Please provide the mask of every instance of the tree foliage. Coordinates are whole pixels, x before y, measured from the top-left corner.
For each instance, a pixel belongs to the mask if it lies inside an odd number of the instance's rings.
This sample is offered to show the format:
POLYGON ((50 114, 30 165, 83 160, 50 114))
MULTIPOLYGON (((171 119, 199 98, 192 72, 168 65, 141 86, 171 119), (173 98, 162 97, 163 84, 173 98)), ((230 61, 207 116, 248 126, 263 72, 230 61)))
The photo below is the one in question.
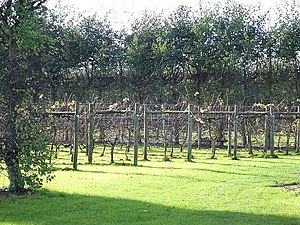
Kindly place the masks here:
POLYGON ((4 159, 7 168, 10 185, 10 190, 18 192, 22 190, 26 185, 33 188, 41 186, 42 182, 41 176, 51 179, 49 175, 51 169, 47 163, 46 149, 42 129, 35 119, 33 102, 27 102, 29 99, 36 100, 46 84, 43 71, 45 48, 48 38, 44 33, 44 19, 45 12, 42 6, 45 0, 19 1, 6 0, 1 3, 0 8, 0 18, 1 28, 0 33, 1 41, 0 45, 1 53, 0 101, 2 121, 4 126, 3 138, 4 148, 1 152, 0 157, 4 159))
POLYGON ((250 6, 239 4, 234 1, 228 1, 224 6, 218 5, 196 11, 188 7, 182 6, 167 16, 155 12, 147 11, 132 23, 130 31, 121 32, 113 30, 105 18, 100 19, 95 15, 91 17, 85 17, 73 26, 66 26, 62 28, 65 67, 61 76, 70 81, 63 85, 62 92, 75 95, 81 99, 90 99, 96 96, 107 99, 128 97, 139 101, 174 102, 181 99, 202 103, 221 97, 229 103, 252 104, 256 102, 287 101, 293 101, 299 98, 299 38, 299 21, 298 17, 299 7, 295 1, 290 1, 284 5, 285 11, 278 11, 278 18, 277 23, 270 25, 268 12, 262 13, 259 6, 250 6), (281 85, 285 87, 289 92, 282 90, 281 85))

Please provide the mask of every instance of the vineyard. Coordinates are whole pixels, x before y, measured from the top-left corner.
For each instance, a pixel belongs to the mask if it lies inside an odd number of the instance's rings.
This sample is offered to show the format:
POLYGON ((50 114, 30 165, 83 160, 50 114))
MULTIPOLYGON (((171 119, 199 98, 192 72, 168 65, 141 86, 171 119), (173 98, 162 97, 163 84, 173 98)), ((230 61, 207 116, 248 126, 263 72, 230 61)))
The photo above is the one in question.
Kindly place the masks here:
MULTIPOLYGON (((251 156, 255 155, 253 151, 258 151, 266 157, 277 157, 276 152, 282 152, 288 155, 290 151, 299 152, 300 129, 299 119, 300 115, 299 106, 287 107, 279 107, 259 105, 248 107, 224 105, 220 104, 201 106, 185 104, 168 105, 142 104, 131 104, 126 99, 120 103, 108 104, 96 102, 92 104, 67 103, 67 102, 53 104, 43 115, 41 121, 48 134, 49 155, 56 158, 62 146, 69 148, 70 158, 73 162, 73 166, 77 169, 77 162, 78 154, 86 154, 88 163, 94 163, 93 156, 96 146, 101 156, 110 155, 110 163, 114 163, 116 158, 128 161, 132 161, 134 165, 138 165, 138 160, 150 160, 155 156, 167 161, 174 157, 181 157, 191 162, 195 153, 201 149, 209 149, 211 158, 215 158, 217 149, 226 150, 226 155, 237 159, 240 151, 246 152, 251 156)), ((4 134, 1 129, 1 137, 4 134)))

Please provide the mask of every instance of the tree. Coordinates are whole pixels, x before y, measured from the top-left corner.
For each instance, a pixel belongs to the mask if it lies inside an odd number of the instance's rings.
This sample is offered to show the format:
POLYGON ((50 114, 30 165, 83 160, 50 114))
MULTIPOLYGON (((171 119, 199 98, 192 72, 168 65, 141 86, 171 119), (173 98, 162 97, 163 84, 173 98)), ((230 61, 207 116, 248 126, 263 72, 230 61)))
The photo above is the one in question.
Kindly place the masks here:
POLYGON ((279 82, 281 85, 278 89, 282 89, 282 85, 286 86, 288 91, 284 93, 285 97, 284 98, 288 97, 291 101, 291 99, 295 100, 300 98, 300 21, 299 17, 300 9, 300 4, 295 1, 286 1, 281 7, 285 9, 284 12, 280 12, 277 27, 274 28, 273 32, 275 51, 277 58, 276 64, 280 66, 279 70, 280 70, 279 82))
POLYGON ((163 41, 160 45, 162 46, 161 51, 162 56, 160 64, 161 66, 161 70, 160 74, 165 85, 164 92, 167 99, 173 101, 177 101, 181 95, 189 99, 191 94, 190 87, 189 83, 191 79, 191 61, 193 57, 192 52, 194 46, 195 34, 192 29, 193 25, 195 22, 195 13, 190 7, 180 6, 166 19, 164 29, 161 36, 163 41))
MULTIPOLYGON (((80 70, 81 76, 85 77, 86 84, 84 88, 87 90, 91 88, 90 92, 85 93, 91 97, 94 95, 100 96, 102 92, 106 90, 112 85, 112 86, 116 84, 118 61, 119 47, 116 40, 118 38, 116 33, 112 30, 109 23, 104 19, 99 19, 95 14, 94 16, 86 17, 79 23, 78 28, 80 36, 78 43, 79 43, 79 61, 80 61, 78 65, 80 70)), ((74 55, 72 49, 70 49, 70 55, 74 55)))
POLYGON ((265 26, 265 15, 259 15, 258 11, 259 7, 248 7, 244 5, 238 4, 234 1, 227 1, 226 7, 214 6, 210 9, 202 10, 196 20, 194 21, 192 31, 195 37, 192 40, 190 61, 192 82, 191 87, 193 89, 192 94, 197 93, 197 100, 206 102, 220 97, 232 104, 242 102, 245 104, 250 104, 257 100, 254 96, 262 90, 256 90, 261 87, 257 84, 258 76, 258 69, 265 53, 264 46, 266 37, 265 26))
POLYGON ((59 10, 59 12, 55 11, 51 12, 47 35, 53 37, 55 51, 51 51, 54 55, 48 55, 46 70, 47 74, 51 77, 53 96, 61 96, 66 93, 75 96, 79 100, 90 100, 96 96, 100 97, 102 93, 110 89, 110 86, 115 86, 118 73, 118 69, 122 55, 121 48, 119 44, 119 35, 111 29, 110 25, 105 18, 100 18, 96 15, 90 16, 81 16, 79 21, 74 22, 73 20, 66 23, 66 18, 60 14, 65 11, 59 10), (57 21, 61 16, 62 18, 57 21))
POLYGON ((152 98, 161 99, 161 88, 159 76, 157 72, 157 69, 160 65, 157 59, 156 48, 156 44, 159 37, 159 33, 161 28, 161 19, 159 15, 154 14, 150 12, 146 12, 141 19, 136 21, 135 22, 132 27, 133 33, 127 37, 126 53, 125 55, 127 75, 129 82, 130 87, 133 91, 134 96, 138 101, 142 102, 148 97, 152 98))
POLYGON ((42 129, 34 118, 38 118, 38 111, 33 104, 37 99, 46 83, 43 71, 44 47, 48 41, 43 32, 44 18, 46 9, 42 6, 47 0, 4 0, 0 5, 0 32, 1 66, 0 89, 0 106, 3 113, 4 133, 3 142, 5 147, 0 154, 4 160, 6 165, 10 183, 9 190, 15 192, 19 192, 23 190, 26 185, 35 188, 41 186, 43 180, 41 176, 45 175, 47 180, 52 178, 50 177, 51 168, 47 163, 46 145, 44 141, 42 129))

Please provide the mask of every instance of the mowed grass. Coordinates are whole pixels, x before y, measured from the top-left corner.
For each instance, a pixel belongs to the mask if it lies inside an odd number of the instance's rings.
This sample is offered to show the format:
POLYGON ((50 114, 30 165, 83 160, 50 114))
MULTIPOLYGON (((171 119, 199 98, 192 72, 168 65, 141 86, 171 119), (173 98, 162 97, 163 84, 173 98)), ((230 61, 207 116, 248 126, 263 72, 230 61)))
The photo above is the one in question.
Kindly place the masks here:
MULTIPOLYGON (((280 187, 271 187, 276 184, 299 182, 300 164, 300 155, 289 156, 279 155, 279 159, 250 158, 244 153, 239 153, 240 160, 232 160, 226 156, 226 150, 218 150, 217 159, 210 159, 210 150, 193 150, 194 157, 193 162, 185 162, 186 152, 181 153, 177 150, 170 162, 163 162, 163 153, 161 149, 153 149, 149 153, 149 161, 139 161, 139 167, 132 166, 132 160, 127 162, 122 151, 116 151, 115 164, 109 164, 109 151, 104 157, 100 157, 100 151, 98 148, 94 155, 94 165, 86 164, 87 158, 84 153, 80 153, 78 171, 73 171, 69 156, 66 151, 59 153, 59 157, 55 162, 55 166, 59 169, 55 172, 56 178, 35 195, 23 197, 10 197, 0 198, 0 224, 29 225, 76 224, 80 225, 99 224, 181 224, 220 225, 224 224, 241 225, 300 225, 300 195, 296 192, 280 187)), ((1 177, 0 182, 5 183, 5 178, 1 177)))

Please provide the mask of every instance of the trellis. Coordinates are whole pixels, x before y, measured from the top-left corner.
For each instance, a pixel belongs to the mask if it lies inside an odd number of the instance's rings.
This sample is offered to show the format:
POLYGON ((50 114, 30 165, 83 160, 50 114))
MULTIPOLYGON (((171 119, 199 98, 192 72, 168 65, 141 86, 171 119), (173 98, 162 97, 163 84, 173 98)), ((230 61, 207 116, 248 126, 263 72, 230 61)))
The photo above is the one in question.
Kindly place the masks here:
POLYGON ((72 157, 74 169, 77 169, 77 162, 80 145, 85 147, 80 149, 86 152, 89 164, 93 162, 93 153, 95 142, 111 146, 111 162, 113 162, 114 150, 115 145, 126 146, 125 152, 126 158, 130 147, 133 146, 133 164, 138 165, 138 155, 140 146, 143 146, 143 159, 148 161, 148 152, 152 145, 161 145, 164 149, 164 158, 167 158, 167 149, 171 148, 170 156, 173 157, 173 147, 179 147, 182 153, 183 146, 187 148, 186 160, 192 162, 192 150, 194 145, 200 147, 204 143, 212 148, 212 157, 215 153, 214 149, 217 143, 227 143, 228 155, 237 158, 237 152, 239 145, 238 135, 245 137, 248 132, 248 148, 250 153, 253 146, 251 136, 263 136, 264 140, 259 145, 266 154, 268 149, 273 157, 275 148, 281 149, 281 136, 286 135, 286 154, 292 148, 290 138, 294 137, 294 149, 299 153, 300 133, 300 128, 299 124, 300 110, 299 106, 280 108, 271 106, 263 107, 243 107, 219 105, 209 106, 194 106, 185 104, 169 105, 151 105, 131 104, 127 103, 110 105, 99 103, 81 105, 77 102, 75 106, 62 108, 48 113, 54 119, 44 125, 51 127, 51 155, 54 151, 54 146, 56 146, 55 154, 60 144, 70 145, 70 153, 72 157), (213 127, 223 125, 223 140, 218 137, 213 127), (275 145, 275 137, 277 133, 278 139, 277 145, 275 145), (201 136, 208 130, 209 136, 201 136))

